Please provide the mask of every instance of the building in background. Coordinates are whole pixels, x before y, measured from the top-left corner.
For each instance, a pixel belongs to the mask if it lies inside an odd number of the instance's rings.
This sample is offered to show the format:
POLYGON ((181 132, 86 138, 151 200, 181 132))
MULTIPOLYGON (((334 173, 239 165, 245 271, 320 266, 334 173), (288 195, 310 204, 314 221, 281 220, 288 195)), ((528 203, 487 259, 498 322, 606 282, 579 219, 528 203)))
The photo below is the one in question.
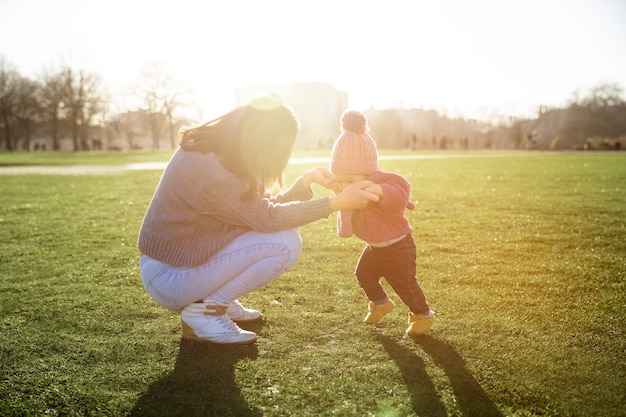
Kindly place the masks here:
POLYGON ((237 103, 245 102, 255 96, 263 94, 278 94, 291 107, 296 114, 301 125, 301 131, 293 148, 302 149, 323 149, 330 148, 335 139, 340 133, 339 129, 340 117, 342 113, 348 106, 348 92, 336 90, 331 84, 316 82, 302 82, 300 83, 280 83, 267 85, 249 86, 237 88, 236 93, 237 103))

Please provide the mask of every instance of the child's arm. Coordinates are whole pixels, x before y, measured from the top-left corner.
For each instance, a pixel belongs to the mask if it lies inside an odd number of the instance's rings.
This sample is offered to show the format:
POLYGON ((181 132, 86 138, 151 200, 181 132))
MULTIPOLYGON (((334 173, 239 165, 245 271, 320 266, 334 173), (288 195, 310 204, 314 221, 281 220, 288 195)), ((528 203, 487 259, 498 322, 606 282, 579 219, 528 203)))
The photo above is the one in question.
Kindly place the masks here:
POLYGON ((377 172, 369 178, 375 183, 377 189, 367 190, 380 196, 378 204, 382 210, 391 212, 405 209, 406 208, 413 209, 414 205, 409 200, 410 183, 403 177, 397 174, 389 173, 377 172))
POLYGON ((382 185, 382 195, 378 202, 379 207, 384 211, 388 212, 403 211, 407 208, 411 210, 415 207, 413 203, 409 201, 409 190, 398 183, 387 183, 382 185))

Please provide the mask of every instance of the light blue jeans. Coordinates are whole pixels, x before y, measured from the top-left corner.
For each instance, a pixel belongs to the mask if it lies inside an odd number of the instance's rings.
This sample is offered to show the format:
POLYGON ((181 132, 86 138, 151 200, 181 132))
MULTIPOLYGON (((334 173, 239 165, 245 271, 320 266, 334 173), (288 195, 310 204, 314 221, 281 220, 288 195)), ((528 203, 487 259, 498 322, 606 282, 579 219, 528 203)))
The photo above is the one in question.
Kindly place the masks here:
POLYGON ((179 311, 188 305, 199 300, 210 299, 221 305, 228 305, 236 299, 273 281, 295 263, 301 254, 302 242, 297 230, 287 230, 275 233, 248 232, 238 237, 220 251, 206 263, 197 267, 189 268, 174 267, 163 263, 144 255, 140 256, 140 269, 143 285, 150 296, 160 305, 170 310, 179 311))

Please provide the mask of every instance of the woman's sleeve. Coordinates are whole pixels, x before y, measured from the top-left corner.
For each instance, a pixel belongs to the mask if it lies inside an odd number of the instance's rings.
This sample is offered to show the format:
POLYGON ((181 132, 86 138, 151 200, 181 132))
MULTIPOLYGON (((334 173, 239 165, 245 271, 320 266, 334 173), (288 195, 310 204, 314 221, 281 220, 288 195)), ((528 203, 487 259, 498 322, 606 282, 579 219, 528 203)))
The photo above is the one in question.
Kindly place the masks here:
POLYGON ((290 188, 283 192, 271 198, 271 200, 275 202, 282 203, 293 201, 307 201, 313 198, 313 192, 310 186, 309 187, 302 185, 302 176, 294 182, 290 188))
POLYGON ((309 195, 301 183, 298 187, 298 181, 288 190, 277 198, 273 198, 257 194, 249 198, 242 198, 245 192, 245 186, 242 181, 218 181, 213 182, 202 191, 198 203, 198 210, 204 215, 213 217, 224 223, 248 227, 253 230, 268 233, 299 227, 320 219, 329 217, 332 212, 329 198, 325 197, 306 201, 290 201, 289 197, 299 197, 309 195))

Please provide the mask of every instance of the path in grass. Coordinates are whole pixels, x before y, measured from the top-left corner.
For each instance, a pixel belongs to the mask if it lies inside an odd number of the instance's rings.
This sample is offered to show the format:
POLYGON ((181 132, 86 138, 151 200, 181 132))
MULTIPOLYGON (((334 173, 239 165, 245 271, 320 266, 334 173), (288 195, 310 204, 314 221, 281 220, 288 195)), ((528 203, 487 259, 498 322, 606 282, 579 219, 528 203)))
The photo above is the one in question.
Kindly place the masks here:
MULTIPOLYGON (((107 174, 138 170, 163 170, 167 164, 167 160, 158 162, 150 162, 134 163, 122 165, 63 165, 59 166, 53 165, 0 166, 0 175, 33 174, 66 175, 107 174)), ((537 154, 524 151, 515 151, 512 153, 462 153, 420 154, 394 155, 380 155, 379 160, 435 159, 460 158, 476 158, 520 156, 527 156, 537 154)), ((296 157, 290 159, 290 164, 309 164, 320 163, 327 164, 330 157, 296 157)), ((550 154, 555 152, 542 152, 542 154, 550 154)))

